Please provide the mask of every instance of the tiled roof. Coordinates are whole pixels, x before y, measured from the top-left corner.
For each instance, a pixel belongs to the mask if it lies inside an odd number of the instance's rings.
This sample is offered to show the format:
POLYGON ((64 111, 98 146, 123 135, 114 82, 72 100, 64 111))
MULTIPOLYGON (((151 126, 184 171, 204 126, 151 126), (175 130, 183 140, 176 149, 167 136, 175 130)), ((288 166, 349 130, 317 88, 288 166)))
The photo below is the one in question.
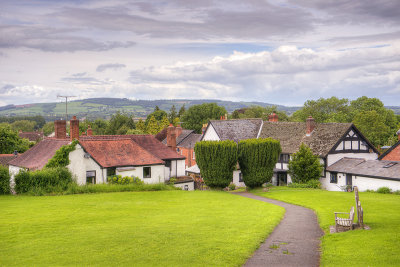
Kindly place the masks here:
POLYGON ((249 139, 253 138, 257 138, 258 133, 262 124, 262 119, 236 119, 234 120, 211 120, 210 123, 213 127, 219 136, 220 140, 232 140, 238 142, 241 140, 249 139))
POLYGON ((155 135, 155 138, 159 141, 161 142, 162 141, 165 139, 166 139, 167 135, 167 127, 165 127, 165 128, 160 131, 160 132, 155 135))
MULTIPOLYGON (((189 130, 183 129, 181 134, 176 138, 176 145, 179 146, 180 142, 190 135, 190 134, 194 132, 193 130, 189 130)), ((162 140, 162 143, 166 145, 167 143, 167 138, 165 137, 166 138, 162 140)))
POLYGON ((327 171, 345 173, 347 173, 359 176, 379 177, 383 178, 400 179, 400 163, 395 161, 377 160, 369 160, 353 158, 346 158, 346 157, 327 167, 327 171))
POLYGON ((160 159, 164 160, 173 159, 185 159, 185 157, 173 151, 169 148, 164 145, 159 141, 152 135, 104 135, 100 136, 83 136, 79 139, 83 141, 93 139, 111 140, 126 139, 128 138, 132 140, 149 152, 160 159))
POLYGON ((41 132, 22 132, 18 134, 20 138, 25 138, 32 142, 35 142, 40 140, 43 139, 43 133, 41 132))
POLYGON ((112 139, 108 140, 104 139, 96 139, 94 138, 90 140, 81 140, 80 144, 84 149, 88 153, 89 153, 94 160, 103 167, 135 166, 150 165, 160 164, 164 164, 164 161, 163 161, 144 149, 129 138, 123 139, 112 139))
POLYGON ((46 139, 41 141, 27 151, 17 157, 9 162, 9 165, 13 165, 15 166, 27 168, 33 170, 38 169, 42 169, 47 163, 54 155, 57 150, 62 146, 70 143, 70 140, 64 139, 66 140, 52 139, 46 139))
POLYGON ((0 165, 6 166, 9 164, 7 163, 18 156, 14 154, 0 154, 0 165))
POLYGON ((314 130, 310 136, 306 136, 306 122, 273 122, 265 121, 260 134, 260 138, 267 138, 269 137, 280 141, 282 149, 282 153, 295 153, 303 142, 310 147, 314 154, 321 156, 326 156, 331 149, 350 128, 353 124, 349 123, 317 123, 314 130))
POLYGON ((177 143, 177 147, 192 148, 194 148, 195 144, 201 140, 202 134, 197 134, 194 132, 193 132, 189 135, 178 144, 177 143))

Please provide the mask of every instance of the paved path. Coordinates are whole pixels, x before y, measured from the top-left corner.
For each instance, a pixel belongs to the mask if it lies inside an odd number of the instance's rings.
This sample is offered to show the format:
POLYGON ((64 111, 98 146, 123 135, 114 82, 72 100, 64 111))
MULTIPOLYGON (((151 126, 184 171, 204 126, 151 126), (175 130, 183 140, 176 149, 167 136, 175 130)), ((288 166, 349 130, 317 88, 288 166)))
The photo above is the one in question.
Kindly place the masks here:
POLYGON ((285 208, 286 212, 282 220, 272 233, 248 261, 244 266, 319 266, 320 258, 320 237, 324 234, 319 226, 316 215, 312 210, 302 207, 258 196, 246 192, 236 193, 237 194, 246 197, 274 204, 285 208))

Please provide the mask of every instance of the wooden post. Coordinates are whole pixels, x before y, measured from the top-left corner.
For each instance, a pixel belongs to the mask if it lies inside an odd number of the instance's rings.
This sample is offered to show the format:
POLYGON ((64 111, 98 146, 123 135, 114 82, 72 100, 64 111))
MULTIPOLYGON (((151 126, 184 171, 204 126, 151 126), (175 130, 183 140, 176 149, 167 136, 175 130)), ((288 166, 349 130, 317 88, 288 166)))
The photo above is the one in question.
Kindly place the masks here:
POLYGON ((363 210, 361 206, 361 203, 359 199, 358 188, 357 186, 354 186, 355 198, 357 211, 358 225, 362 230, 363 228, 363 210))

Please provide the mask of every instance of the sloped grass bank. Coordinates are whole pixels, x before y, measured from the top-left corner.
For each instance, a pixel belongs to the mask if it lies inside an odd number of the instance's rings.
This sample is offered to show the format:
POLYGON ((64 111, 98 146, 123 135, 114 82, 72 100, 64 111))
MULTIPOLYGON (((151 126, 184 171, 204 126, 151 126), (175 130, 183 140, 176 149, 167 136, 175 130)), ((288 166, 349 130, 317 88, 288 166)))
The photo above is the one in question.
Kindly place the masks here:
POLYGON ((364 223, 371 227, 371 230, 358 230, 335 234, 329 234, 329 225, 334 225, 334 212, 349 212, 351 206, 355 206, 355 202, 354 193, 340 192, 331 192, 322 190, 310 189, 298 189, 282 187, 272 188, 269 192, 253 191, 258 195, 291 203, 307 207, 316 211, 321 228, 325 231, 325 235, 322 239, 322 253, 321 266, 399 266, 400 262, 400 195, 393 195, 363 192, 359 194, 364 211, 364 223))
POLYGON ((59 266, 70 265, 85 266, 90 265, 113 266, 238 266, 244 263, 279 222, 284 212, 283 208, 258 201, 245 198, 224 192, 197 191, 193 192, 179 191, 160 191, 158 192, 133 192, 52 196, 0 196, 0 266, 18 265, 23 266, 59 266))

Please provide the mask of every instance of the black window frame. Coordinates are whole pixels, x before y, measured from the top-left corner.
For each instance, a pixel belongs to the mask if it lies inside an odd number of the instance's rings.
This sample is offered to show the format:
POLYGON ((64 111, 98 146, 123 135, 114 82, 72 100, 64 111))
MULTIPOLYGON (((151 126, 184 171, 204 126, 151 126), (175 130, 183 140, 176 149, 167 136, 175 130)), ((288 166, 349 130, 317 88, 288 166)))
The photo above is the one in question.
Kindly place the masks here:
POLYGON ((281 155, 280 153, 279 162, 280 163, 288 163, 290 159, 290 155, 288 154, 286 154, 282 153, 281 155))
POLYGON ((116 167, 111 167, 107 168, 107 176, 111 176, 116 175, 116 167))
POLYGON ((330 172, 330 183, 337 184, 338 174, 337 172, 330 172))
POLYGON ((96 184, 96 170, 89 170, 91 171, 86 171, 86 184, 96 184), (92 176, 88 176, 88 173, 92 173, 92 172, 94 173, 94 177, 92 174, 92 176))
POLYGON ((151 178, 151 167, 143 167, 143 178, 151 178), (148 174, 146 174, 146 170, 148 170, 148 174))
POLYGON ((243 176, 241 172, 239 172, 239 182, 243 182, 243 176))

